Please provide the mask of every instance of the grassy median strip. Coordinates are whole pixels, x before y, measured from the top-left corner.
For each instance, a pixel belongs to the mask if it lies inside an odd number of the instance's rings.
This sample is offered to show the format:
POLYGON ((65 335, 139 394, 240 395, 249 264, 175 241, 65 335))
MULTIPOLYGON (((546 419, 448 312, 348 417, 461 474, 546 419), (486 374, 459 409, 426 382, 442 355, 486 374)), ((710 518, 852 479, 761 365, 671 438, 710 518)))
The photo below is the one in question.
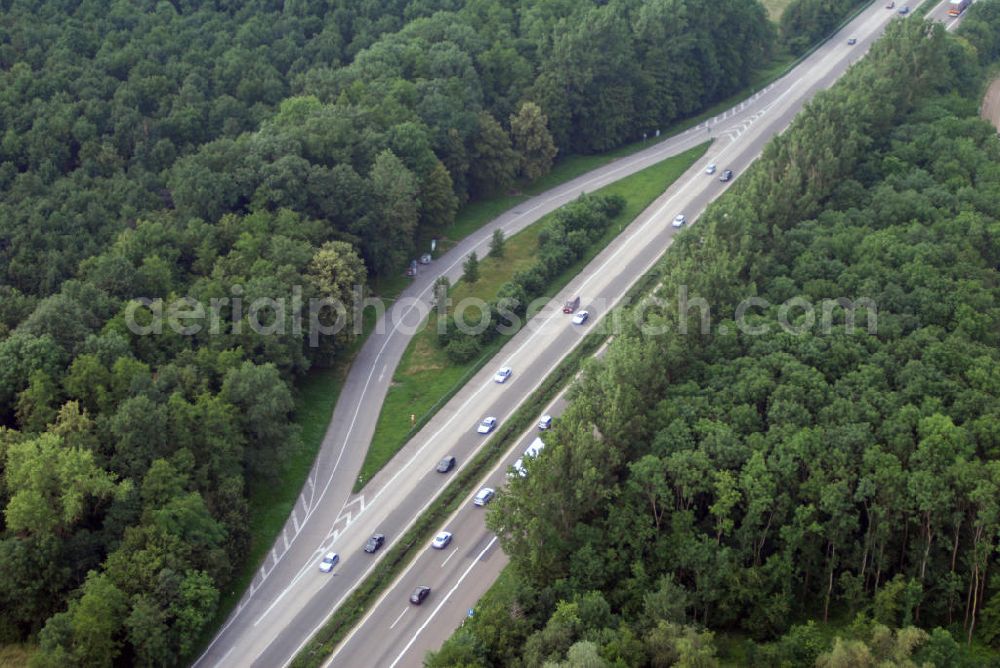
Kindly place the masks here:
MULTIPOLYGON (((312 668, 321 666, 347 634, 420 551, 425 548, 444 520, 467 498, 482 479, 511 447, 519 436, 533 425, 538 418, 540 408, 552 400, 576 375, 584 361, 595 353, 609 336, 608 328, 615 319, 609 313, 557 367, 498 430, 495 435, 471 460, 405 534, 390 547, 380 563, 337 610, 330 619, 292 662, 292 668, 312 668)), ((624 309, 634 303, 658 282, 660 274, 653 272, 642 277, 628 292, 615 309, 624 309)))
MULTIPOLYGON (((359 491, 431 418, 499 349, 505 341, 501 337, 476 359, 466 364, 454 364, 437 344, 437 315, 432 313, 422 329, 414 336, 402 357, 381 410, 373 438, 354 491, 359 491)), ((596 191, 597 195, 623 195, 628 202, 621 213, 609 224, 605 233, 586 253, 548 286, 544 295, 549 297, 557 293, 653 201, 694 163, 702 157, 710 145, 706 143, 670 158, 596 191)), ((487 301, 494 299, 498 289, 518 272, 533 266, 541 232, 553 214, 549 214, 506 241, 504 258, 485 258, 480 262, 479 279, 473 284, 460 280, 449 293, 454 304, 471 297, 487 301)), ((482 416, 472 416, 472 423, 482 416)))

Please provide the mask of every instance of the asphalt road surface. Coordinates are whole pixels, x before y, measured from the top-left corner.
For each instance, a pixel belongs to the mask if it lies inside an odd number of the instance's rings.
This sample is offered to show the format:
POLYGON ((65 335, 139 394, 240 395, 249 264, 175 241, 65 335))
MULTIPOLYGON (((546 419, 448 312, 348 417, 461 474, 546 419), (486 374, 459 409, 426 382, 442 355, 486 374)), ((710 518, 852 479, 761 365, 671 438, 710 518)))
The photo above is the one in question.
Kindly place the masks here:
MULTIPOLYGON (((696 233, 670 227, 676 213, 685 213, 689 227, 700 212, 728 186, 702 172, 709 162, 739 174, 758 156, 766 141, 787 127, 796 113, 818 91, 829 87, 869 46, 896 14, 876 3, 782 79, 726 113, 637 154, 619 160, 525 202, 471 236, 423 270, 378 324, 352 367, 314 467, 287 524, 234 613, 195 666, 286 666, 312 635, 372 569, 380 554, 368 555, 361 550, 371 532, 385 532, 389 543, 404 533, 454 474, 434 473, 435 463, 446 454, 456 455, 460 469, 486 438, 475 433, 476 423, 485 415, 509 416, 581 338, 656 261, 678 233, 696 233), (574 198, 710 139, 716 140, 705 157, 650 206, 499 353, 497 366, 512 365, 515 375, 503 385, 492 383, 492 365, 477 374, 357 496, 351 493, 394 370, 413 332, 427 312, 433 282, 441 274, 457 280, 464 260, 471 251, 485 253, 494 228, 512 234, 574 198), (592 320, 574 328, 560 308, 564 299, 579 294, 592 320), (318 572, 318 560, 331 548, 340 554, 341 562, 330 575, 318 572), (847 37, 856 37, 857 45, 846 45, 847 37)), ((507 561, 476 517, 460 519, 463 529, 445 552, 427 550, 407 570, 337 654, 336 666, 419 665, 425 650, 440 644, 507 561), (422 607, 406 607, 412 583, 419 580, 435 589, 422 607), (467 529, 476 518, 479 522, 476 533, 467 529)))

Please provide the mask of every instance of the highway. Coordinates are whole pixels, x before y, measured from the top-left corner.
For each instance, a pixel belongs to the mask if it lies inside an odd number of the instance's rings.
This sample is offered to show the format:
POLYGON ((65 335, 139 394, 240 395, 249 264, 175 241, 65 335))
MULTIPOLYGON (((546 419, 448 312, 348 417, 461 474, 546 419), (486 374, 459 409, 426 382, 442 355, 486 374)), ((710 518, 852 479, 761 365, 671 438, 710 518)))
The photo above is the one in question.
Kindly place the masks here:
MULTIPOLYGON (((435 279, 445 275, 453 282, 462 277, 462 264, 473 250, 482 258, 487 253, 494 230, 501 229, 509 237, 586 192, 591 192, 696 146, 711 138, 703 124, 597 169, 525 201, 479 229, 429 265, 419 267, 419 275, 379 319, 351 367, 313 468, 286 524, 232 615, 193 666, 247 666, 259 657, 264 648, 274 642, 298 646, 300 630, 287 628, 290 619, 283 610, 273 616, 269 613, 282 606, 288 592, 331 545, 342 551, 344 531, 379 498, 379 503, 394 503, 384 495, 386 483, 401 464, 413 458, 412 447, 403 451, 356 496, 351 491, 366 454, 382 404, 399 361, 415 330, 429 309, 435 279)), ((295 591, 295 609, 307 603, 302 597, 316 599, 310 609, 330 611, 330 592, 315 582, 295 591)), ((766 88, 717 118, 721 123, 724 118, 750 117, 770 88, 766 88)), ((426 428, 411 444, 423 441, 426 428)), ((424 490, 432 496, 439 489, 424 490)))
MULTIPOLYGON (((465 619, 508 562, 492 534, 485 527, 483 519, 484 509, 472 505, 473 494, 440 528, 455 534, 452 543, 444 553, 432 549, 428 546, 385 593, 329 659, 327 666, 372 666, 405 667, 420 666, 427 651, 437 649, 465 619), (408 596, 417 585, 432 586, 432 593, 419 608, 408 603, 408 596)), ((709 154, 639 218, 637 225, 658 220, 670 238, 670 228, 664 225, 683 204, 686 211, 700 210, 704 206, 702 198, 723 192, 713 177, 704 176, 701 168, 708 162, 717 162, 719 169, 732 168, 738 173, 759 154, 760 142, 784 128, 796 106, 789 106, 770 122, 757 128, 747 145, 726 151, 726 145, 737 144, 741 138, 728 134, 712 148, 709 154), (678 200, 690 183, 706 186, 689 203, 678 200), (728 163, 718 155, 728 155, 728 163)), ((867 11, 840 34, 859 38, 856 47, 868 49, 879 23, 879 11, 867 11)), ((498 488, 503 482, 507 468, 540 432, 531 430, 519 438, 517 446, 479 485, 498 488)), ((945 2, 927 14, 953 28, 955 19, 947 16, 945 2)), ((539 414, 547 413, 558 416, 564 406, 561 396, 551 406, 539 408, 539 414)), ((834 55, 843 41, 835 38, 828 46, 834 55)), ((814 87, 803 98, 811 97, 814 87)), ((883 8, 884 16, 893 13, 883 8)))
MULTIPOLYGON (((828 87, 863 53, 895 14, 877 3, 784 78, 728 112, 628 158, 624 158, 523 203, 467 239, 425 269, 379 322, 351 369, 317 460, 286 526, 240 604, 195 666, 284 666, 372 568, 380 555, 364 554, 362 544, 375 530, 387 534, 389 544, 404 532, 455 473, 439 474, 432 469, 442 456, 453 453, 462 467, 486 438, 475 433, 475 425, 484 415, 508 416, 536 388, 580 338, 662 254, 678 232, 668 222, 679 212, 691 221, 728 186, 702 172, 709 161, 739 174, 753 161, 770 138, 787 127, 796 113, 817 91, 828 87), (510 235, 572 199, 710 139, 716 139, 707 156, 664 193, 527 326, 506 344, 496 361, 512 366, 515 374, 504 386, 492 383, 493 365, 478 373, 357 496, 351 493, 393 372, 414 328, 426 313, 433 281, 442 274, 457 280, 465 257, 473 250, 484 253, 494 229, 500 228, 510 235), (578 293, 592 315, 590 323, 574 328, 558 308, 566 297, 578 293), (333 548, 342 558, 332 574, 319 573, 317 566, 322 554, 333 548), (846 45, 847 36, 858 38, 855 46, 846 45)), ((482 509, 468 507, 462 508, 451 523, 456 538, 445 552, 426 550, 395 583, 336 654, 336 666, 418 665, 426 649, 440 644, 507 561, 482 525, 482 509), (428 584, 435 589, 422 607, 408 607, 407 600, 414 583, 428 584)))

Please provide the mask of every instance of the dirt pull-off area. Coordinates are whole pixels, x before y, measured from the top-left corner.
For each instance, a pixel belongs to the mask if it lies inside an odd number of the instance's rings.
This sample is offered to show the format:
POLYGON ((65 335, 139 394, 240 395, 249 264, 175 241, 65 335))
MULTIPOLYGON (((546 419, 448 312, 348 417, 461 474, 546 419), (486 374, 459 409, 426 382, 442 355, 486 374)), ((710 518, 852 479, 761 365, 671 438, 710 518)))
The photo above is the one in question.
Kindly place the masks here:
POLYGON ((990 84, 983 101, 981 111, 981 116, 990 122, 1000 131, 1000 76, 990 84))

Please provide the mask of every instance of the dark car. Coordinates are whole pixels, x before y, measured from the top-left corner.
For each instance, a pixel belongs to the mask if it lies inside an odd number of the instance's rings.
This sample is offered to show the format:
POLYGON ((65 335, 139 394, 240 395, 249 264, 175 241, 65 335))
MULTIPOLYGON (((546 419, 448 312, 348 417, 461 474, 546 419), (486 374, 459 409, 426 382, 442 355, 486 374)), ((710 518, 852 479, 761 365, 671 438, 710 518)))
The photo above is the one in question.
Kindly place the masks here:
POLYGON ((724 170, 719 180, 722 182, 727 182, 731 180, 733 176, 733 171, 728 169, 724 170))
POLYGON ((908 6, 902 6, 898 11, 899 15, 904 15, 908 14, 910 10, 908 6))
POLYGON ((571 314, 575 312, 578 307, 580 303, 580 296, 576 296, 566 301, 563 308, 563 313, 567 314, 571 314))
POLYGON ((385 543, 385 537, 383 534, 377 533, 370 537, 364 547, 364 551, 368 553, 374 553, 385 543))
POLYGON ((425 600, 431 591, 431 587, 427 586, 418 586, 414 590, 409 599, 412 604, 419 605, 425 600))
POLYGON ((854 45, 857 43, 857 39, 852 37, 853 38, 849 38, 847 42, 848 45, 854 45))
POLYGON ((456 462, 456 458, 453 456, 446 456, 441 460, 437 466, 436 471, 442 473, 446 473, 450 471, 454 466, 456 462))

